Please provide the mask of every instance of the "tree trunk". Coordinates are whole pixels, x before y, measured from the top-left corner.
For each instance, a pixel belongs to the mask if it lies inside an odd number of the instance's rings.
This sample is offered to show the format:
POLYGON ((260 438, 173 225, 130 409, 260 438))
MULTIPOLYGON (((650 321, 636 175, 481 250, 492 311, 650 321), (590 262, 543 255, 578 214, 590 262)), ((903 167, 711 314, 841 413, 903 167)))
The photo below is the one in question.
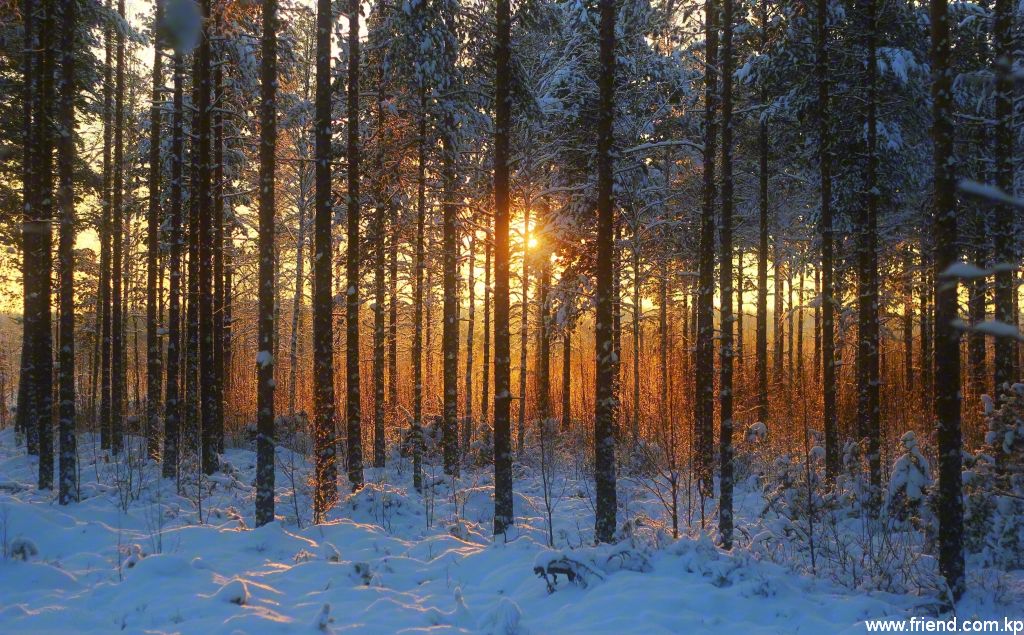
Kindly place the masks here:
POLYGON ((335 454, 334 385, 334 354, 332 332, 332 301, 331 242, 332 204, 331 181, 331 35, 333 20, 330 0, 318 0, 316 22, 316 73, 314 134, 315 152, 315 188, 312 268, 313 272, 313 373, 315 472, 314 522, 323 522, 326 513, 337 501, 337 471, 335 454))
POLYGON ((215 389, 213 319, 213 228, 211 156, 211 41, 213 34, 209 24, 211 0, 202 0, 205 29, 197 51, 197 64, 199 72, 194 80, 199 85, 199 99, 197 105, 198 129, 193 133, 197 136, 198 161, 198 186, 195 194, 198 198, 198 257, 197 270, 199 277, 198 313, 199 347, 199 388, 201 408, 202 452, 202 471, 209 476, 219 468, 217 449, 216 416, 218 408, 217 393, 215 389))
POLYGON ((831 147, 829 143, 830 134, 827 0, 817 0, 816 6, 815 59, 815 72, 817 89, 819 174, 820 187, 821 281, 822 340, 821 353, 824 364, 823 375, 823 409, 827 476, 834 479, 838 473, 840 463, 836 403, 835 329, 834 325, 835 301, 833 282, 833 232, 831 202, 831 147))
MULTIPOLYGON (((158 459, 160 450, 159 423, 161 374, 162 370, 162 342, 158 330, 158 279, 162 276, 159 267, 161 213, 160 215, 161 175, 160 149, 161 137, 162 66, 163 56, 161 37, 157 35, 155 40, 152 76, 152 99, 150 111, 149 194, 147 248, 147 306, 146 321, 147 367, 146 427, 148 456, 154 460, 158 459)), ((157 0, 155 4, 154 33, 158 34, 163 12, 162 0, 157 0)))
POLYGON ((546 422, 552 417, 551 408, 550 354, 551 332, 551 278, 552 274, 550 258, 543 257, 542 253, 540 278, 538 290, 538 306, 539 310, 538 329, 538 345, 536 366, 537 418, 541 425, 537 428, 540 434, 546 430, 546 422))
MULTIPOLYGON (((124 436, 123 424, 126 377, 124 346, 124 330, 122 306, 124 299, 122 280, 123 271, 124 213, 123 195, 124 191, 124 127, 125 55, 125 34, 118 28, 116 36, 116 59, 114 113, 114 139, 112 213, 112 260, 111 345, 111 447, 114 454, 120 454, 123 448, 124 436)), ((118 13, 124 20, 125 12, 125 0, 118 0, 118 13)))
POLYGON ((722 19, 723 23, 721 59, 722 137, 722 178, 720 232, 720 311, 721 315, 720 344, 720 384, 719 389, 720 423, 719 437, 720 453, 720 481, 719 526, 720 538, 723 548, 731 550, 733 527, 733 366, 733 337, 732 286, 734 277, 732 267, 734 257, 732 239, 733 185, 732 77, 733 73, 733 0, 723 0, 722 19))
POLYGON ((491 217, 489 216, 485 219, 486 225, 484 236, 485 259, 484 274, 483 326, 481 396, 480 405, 480 419, 484 422, 488 421, 490 397, 491 365, 491 299, 492 295, 491 280, 492 239, 491 230, 491 217))
MULTIPOLYGON (((767 308, 769 217, 769 177, 768 173, 769 163, 768 130, 767 122, 763 112, 759 121, 758 135, 759 179, 759 219, 757 281, 756 354, 758 396, 757 417, 759 421, 767 424, 769 413, 768 387, 767 308)), ((767 52, 768 5, 766 0, 760 0, 759 52, 764 56, 767 52)), ((759 92, 760 108, 764 111, 767 107, 767 88, 763 85, 759 92)))
POLYGON ((468 318, 466 340, 466 360, 464 384, 464 416, 461 434, 461 455, 467 455, 473 430, 473 385, 474 345, 475 317, 475 268, 476 246, 476 230, 470 232, 467 285, 468 289, 468 318))
POLYGON ((389 288, 388 361, 388 391, 387 405, 390 416, 397 420, 399 404, 398 395, 398 359, 397 355, 398 317, 398 244, 401 237, 398 219, 398 202, 392 197, 388 197, 390 235, 388 272, 389 288))
POLYGON ((38 203, 27 214, 23 228, 25 235, 25 293, 32 299, 28 310, 33 360, 29 375, 30 409, 27 422, 28 429, 36 431, 39 459, 38 485, 40 489, 52 489, 54 461, 53 442, 53 368, 51 300, 52 268, 53 167, 54 99, 53 71, 55 58, 54 5, 48 0, 44 0, 39 5, 37 47, 39 78, 35 83, 34 101, 35 127, 32 140, 36 148, 34 174, 36 181, 34 188, 38 203))
POLYGON ((858 336, 857 359, 858 396, 857 409, 859 438, 868 440, 867 454, 871 481, 877 497, 881 485, 879 387, 879 334, 878 311, 877 248, 878 182, 877 121, 877 0, 868 0, 865 7, 866 15, 864 34, 866 41, 867 59, 865 63, 867 89, 865 122, 867 147, 866 152, 865 196, 858 221, 858 336))
POLYGON ((520 339, 518 403, 518 417, 516 455, 521 456, 524 450, 525 440, 526 395, 527 381, 527 349, 529 326, 529 242, 531 234, 530 225, 530 207, 528 204, 524 210, 523 261, 521 274, 522 278, 522 290, 520 316, 520 339))
POLYGON ((956 203, 952 119, 953 99, 947 0, 930 0, 932 89, 934 164, 934 217, 933 221, 935 300, 935 416, 938 422, 939 477, 937 511, 939 521, 938 544, 940 570, 945 577, 955 603, 964 593, 963 514, 961 466, 962 462, 959 331, 954 324, 958 314, 957 281, 945 273, 958 260, 956 203))
POLYGON ((347 277, 346 302, 346 363, 347 385, 346 410, 348 477, 353 491, 360 489, 363 483, 361 432, 361 404, 359 354, 359 281, 360 259, 359 229, 360 219, 359 180, 360 157, 359 120, 359 21, 360 5, 359 0, 349 0, 348 10, 349 26, 347 114, 348 124, 347 157, 348 162, 347 179, 348 186, 347 249, 346 273, 347 277))
POLYGON ((616 3, 612 0, 600 0, 599 45, 600 76, 599 81, 597 172, 597 265, 595 295, 596 317, 596 352, 595 427, 594 431, 596 504, 595 513, 595 541, 609 543, 613 541, 617 523, 616 482, 614 419, 617 408, 617 396, 613 385, 616 366, 612 331, 613 325, 612 306, 613 275, 612 266, 614 245, 615 205, 613 186, 613 158, 615 93, 616 3))
POLYGON ((386 216, 389 206, 385 203, 386 191, 384 168, 384 134, 385 129, 383 88, 378 77, 376 106, 377 146, 375 154, 376 190, 376 208, 373 220, 374 251, 373 255, 374 293, 373 313, 374 317, 373 346, 374 425, 373 464, 376 468, 384 468, 386 447, 385 434, 385 305, 385 273, 386 257, 385 244, 386 216))
POLYGON ((276 327, 274 317, 275 265, 275 150, 277 133, 276 110, 277 76, 277 0, 263 0, 262 8, 261 81, 259 169, 259 221, 258 242, 259 258, 257 388, 257 459, 256 526, 262 526, 274 520, 275 446, 274 405, 274 357, 272 351, 276 327))
MULTIPOLYGON (((411 434, 414 486, 417 492, 422 492, 422 448, 423 442, 422 427, 423 373, 423 334, 425 247, 426 179, 425 175, 427 143, 426 130, 427 113, 425 88, 420 84, 419 93, 420 109, 418 127, 417 196, 417 209, 415 259, 414 314, 412 353, 413 377, 413 417, 411 434)), ((418 10, 422 10, 424 5, 417 5, 418 10)))
POLYGON ((562 361, 561 428, 563 433, 567 433, 570 429, 571 423, 571 354, 572 326, 568 321, 568 317, 566 317, 567 323, 563 324, 562 343, 562 361))
MULTIPOLYGON (((23 0, 24 55, 23 60, 23 162, 22 166, 23 210, 22 223, 32 222, 38 202, 36 190, 35 164, 37 150, 34 133, 33 115, 38 109, 35 31, 35 0, 23 0)), ((25 288, 23 295, 23 316, 22 343, 15 426, 17 431, 25 435, 27 454, 38 455, 38 428, 29 424, 30 412, 34 410, 34 352, 33 342, 35 330, 32 320, 32 297, 25 288)), ((34 247, 29 233, 25 232, 26 226, 23 230, 22 257, 23 284, 30 284, 32 280, 30 260, 34 247)), ((103 235, 101 226, 100 231, 101 240, 103 235)), ((103 268, 101 264, 101 281, 103 268)))
MULTIPOLYGON (((1013 18, 1010 0, 995 0, 993 36, 994 42, 995 90, 994 167, 995 185, 1001 192, 1013 194, 1013 79, 1012 75, 1013 37, 1013 18)), ((1013 306, 1017 291, 1014 280, 1019 259, 1014 256, 1015 233, 1013 211, 1009 204, 996 204, 993 224, 995 261, 1000 267, 995 276, 995 321, 1016 326, 1018 314, 1013 306)), ((1000 337, 994 343, 994 383, 997 393, 1017 381, 1015 366, 1019 344, 1012 338, 1000 337)))
POLYGON ((703 496, 711 496, 713 492, 713 429, 714 407, 713 403, 714 345, 713 299, 715 290, 714 277, 714 209, 716 197, 715 167, 717 131, 716 112, 718 27, 717 22, 717 7, 714 0, 705 0, 706 39, 704 89, 705 94, 703 200, 701 220, 698 284, 698 316, 695 379, 696 464, 703 496))
POLYGON ((495 83, 495 125, 493 171, 495 204, 494 231, 495 246, 494 345, 495 368, 494 373, 494 443, 495 485, 494 536, 507 536, 507 531, 514 521, 510 418, 509 265, 509 242, 510 184, 509 149, 511 90, 510 38, 511 24, 510 0, 496 0, 495 83))
MULTIPOLYGON (((101 218, 99 229, 101 247, 100 258, 100 272, 98 296, 103 309, 101 323, 101 379, 99 415, 100 423, 101 449, 110 449, 111 445, 112 429, 110 395, 111 397, 111 261, 111 222, 112 210, 111 206, 113 129, 113 29, 107 26, 104 31, 105 57, 103 87, 103 185, 101 218)), ((107 8, 110 9, 111 1, 107 0, 107 8)))
POLYGON ((443 283, 443 324, 442 343, 443 365, 443 399, 442 444, 445 475, 455 476, 459 474, 458 455, 458 406, 457 401, 458 375, 458 291, 457 287, 458 247, 457 205, 455 201, 455 131, 454 122, 450 113, 445 113, 443 123, 442 141, 443 283))
POLYGON ((632 422, 631 428, 632 440, 635 444, 639 440, 640 428, 640 355, 642 306, 641 291, 641 262, 639 246, 639 239, 634 228, 632 249, 633 289, 633 296, 632 337, 633 341, 632 360, 633 387, 632 422))
POLYGON ((304 166, 298 166, 300 187, 298 210, 298 233, 296 239, 296 250, 294 292, 292 301, 291 328, 289 343, 289 377, 288 408, 289 417, 295 415, 297 391, 299 356, 298 346, 301 323, 302 300, 305 277, 304 268, 308 202, 303 182, 306 170, 304 166))
MULTIPOLYGON (((212 250, 213 302, 213 321, 212 326, 213 348, 213 402, 215 409, 211 419, 213 427, 212 433, 216 452, 224 453, 224 420, 225 404, 224 400, 225 370, 225 305, 224 254, 226 248, 224 226, 224 187, 225 183, 224 166, 224 128, 223 111, 226 105, 223 82, 223 66, 225 58, 222 45, 211 51, 213 61, 212 114, 213 118, 212 127, 213 142, 212 157, 214 174, 212 187, 213 207, 213 246, 212 250)), ((218 34, 221 30, 222 9, 218 7, 214 29, 218 34)))
POLYGON ((902 266, 903 280, 903 306, 902 325, 904 368, 905 384, 904 389, 907 394, 912 394, 914 386, 913 347, 913 319, 914 315, 913 302, 913 284, 912 253, 909 246, 905 246, 903 250, 902 266))
POLYGON ((61 216, 59 240, 60 318, 59 341, 59 502, 63 506, 78 499, 78 476, 76 466, 75 412, 76 408, 75 382, 74 291, 74 264, 75 216, 73 178, 75 155, 74 134, 75 126, 74 107, 76 92, 74 77, 75 44, 77 24, 76 2, 61 3, 61 87, 59 92, 58 151, 59 190, 58 195, 61 216))
POLYGON ((164 445, 162 457, 162 473, 165 478, 177 477, 178 471, 180 436, 181 410, 179 402, 179 391, 181 351, 181 259, 183 242, 182 229, 182 177, 184 156, 183 131, 183 85, 184 65, 183 52, 175 50, 173 60, 173 104, 171 162, 170 212, 168 231, 169 248, 168 265, 169 274, 167 359, 165 392, 164 445))

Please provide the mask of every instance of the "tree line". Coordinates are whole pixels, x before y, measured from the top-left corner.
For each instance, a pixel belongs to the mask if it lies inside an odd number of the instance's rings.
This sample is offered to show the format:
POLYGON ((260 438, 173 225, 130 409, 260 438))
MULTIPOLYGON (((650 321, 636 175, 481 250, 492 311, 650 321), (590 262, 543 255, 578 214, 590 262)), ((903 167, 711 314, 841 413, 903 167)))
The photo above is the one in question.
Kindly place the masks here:
POLYGON ((445 474, 456 479, 479 444, 493 463, 496 537, 514 526, 513 463, 546 433, 584 440, 593 471, 596 541, 617 539, 616 478, 647 443, 656 445, 673 471, 688 461, 703 499, 717 499, 719 543, 733 546, 734 442, 740 422, 779 422, 796 445, 821 445, 828 479, 838 478, 849 442, 860 443, 876 496, 882 491, 886 446, 900 426, 936 431, 940 565, 955 598, 963 591, 962 405, 1005 390, 1020 377, 1018 266, 1021 259, 1015 180, 1017 11, 1007 0, 981 5, 765 0, 754 3, 603 0, 598 2, 411 0, 362 4, 155 0, 151 16, 126 16, 124 0, 22 0, 12 18, 0 20, 4 127, 2 192, 5 240, 19 248, 23 302, 16 424, 39 463, 39 486, 68 504, 77 497, 76 435, 94 428, 104 449, 117 457, 135 434, 167 478, 218 471, 226 440, 250 422, 257 455, 256 524, 274 520, 275 448, 303 402, 296 394, 308 383, 317 522, 338 502, 339 460, 353 491, 364 486, 364 460, 383 468, 393 446, 410 455, 417 490, 435 438, 445 474), (921 404, 914 422, 898 416, 899 402, 921 404), (286 314, 291 318, 287 356, 280 349, 286 314))

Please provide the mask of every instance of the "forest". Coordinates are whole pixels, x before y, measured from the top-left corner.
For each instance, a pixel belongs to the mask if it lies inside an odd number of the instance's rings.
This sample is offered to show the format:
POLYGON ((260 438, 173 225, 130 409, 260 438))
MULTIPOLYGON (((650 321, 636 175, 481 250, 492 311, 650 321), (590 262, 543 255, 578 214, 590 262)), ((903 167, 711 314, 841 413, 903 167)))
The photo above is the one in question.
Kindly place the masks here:
POLYGON ((1024 198, 1017 196, 1024 62, 1024 5, 994 0, 0 0, 0 351, 0 632, 291 632, 304 628, 380 633, 433 629, 484 633, 873 632, 885 618, 907 626, 992 620, 992 632, 1024 631, 1024 391, 1020 268, 1024 258, 1024 198))

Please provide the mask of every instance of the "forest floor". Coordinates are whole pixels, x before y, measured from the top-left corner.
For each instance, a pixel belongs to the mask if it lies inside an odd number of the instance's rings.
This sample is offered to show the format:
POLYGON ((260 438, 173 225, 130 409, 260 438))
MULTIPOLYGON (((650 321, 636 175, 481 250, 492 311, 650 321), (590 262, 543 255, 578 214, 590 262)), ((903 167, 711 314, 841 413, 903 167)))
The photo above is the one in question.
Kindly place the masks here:
MULTIPOLYGON (((643 529, 646 508, 652 518, 665 516, 649 489, 628 480, 620 481, 620 519, 628 515, 635 534, 616 547, 588 548, 594 518, 586 481, 571 478, 581 467, 566 466, 551 489, 557 500, 552 526, 558 551, 549 550, 542 478, 518 464, 515 485, 516 527, 508 543, 491 543, 492 490, 488 468, 468 472, 454 489, 437 469, 426 470, 427 495, 414 493, 407 463, 397 458, 387 470, 367 469, 367 487, 334 507, 326 524, 310 524, 306 461, 286 450, 279 450, 277 522, 253 530, 255 454, 247 449, 227 449, 222 471, 204 482, 201 500, 194 485, 179 495, 173 482, 158 478, 158 466, 138 461, 111 462, 87 434, 79 447, 82 502, 65 507, 34 487, 36 467, 8 429, 0 432, 0 633, 256 633, 349 632, 372 633, 450 632, 510 634, 589 633, 866 633, 864 620, 932 615, 934 602, 927 597, 854 591, 759 560, 747 551, 721 552, 705 537, 665 538, 664 530, 643 529), (593 567, 581 585, 560 580, 552 593, 533 568, 568 555, 593 567), (661 537, 639 540, 644 531, 661 537)), ((958 615, 1000 618, 1012 611, 988 592, 972 590, 958 615)), ((740 494, 738 506, 754 508, 755 493, 740 494)))

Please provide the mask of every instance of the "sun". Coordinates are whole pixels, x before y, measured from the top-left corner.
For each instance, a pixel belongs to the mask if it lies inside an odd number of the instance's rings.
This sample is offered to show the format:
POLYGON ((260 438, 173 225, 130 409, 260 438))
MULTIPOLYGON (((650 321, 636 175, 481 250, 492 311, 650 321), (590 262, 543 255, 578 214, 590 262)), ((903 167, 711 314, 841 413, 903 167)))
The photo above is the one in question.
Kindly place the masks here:
POLYGON ((527 245, 528 249, 533 249, 537 247, 538 243, 538 242, 537 238, 530 236, 527 242, 527 245))

